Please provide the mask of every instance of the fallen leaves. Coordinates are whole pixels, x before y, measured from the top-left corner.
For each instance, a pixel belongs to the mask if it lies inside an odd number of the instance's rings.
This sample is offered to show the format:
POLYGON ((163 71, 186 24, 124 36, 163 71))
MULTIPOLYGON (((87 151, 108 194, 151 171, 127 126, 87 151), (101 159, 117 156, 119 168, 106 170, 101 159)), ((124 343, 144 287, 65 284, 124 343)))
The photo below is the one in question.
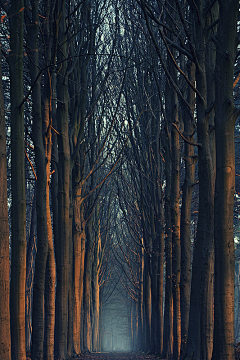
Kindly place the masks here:
POLYGON ((151 354, 138 353, 134 352, 114 352, 110 353, 108 352, 105 352, 101 353, 93 353, 86 355, 83 356, 77 359, 85 360, 83 359, 90 360, 159 360, 159 357, 155 355, 151 354))

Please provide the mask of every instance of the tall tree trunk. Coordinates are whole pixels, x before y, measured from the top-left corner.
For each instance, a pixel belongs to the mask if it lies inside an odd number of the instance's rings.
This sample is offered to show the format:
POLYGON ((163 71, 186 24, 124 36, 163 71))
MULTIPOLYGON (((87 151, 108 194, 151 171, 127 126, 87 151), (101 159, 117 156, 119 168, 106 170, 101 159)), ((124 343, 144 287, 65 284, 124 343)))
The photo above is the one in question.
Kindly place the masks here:
MULTIPOLYGON (((58 156, 57 133, 53 130, 52 137, 52 141, 51 164, 51 169, 52 173, 51 180, 51 189, 52 211, 52 224, 54 240, 54 244, 55 266, 55 278, 56 276, 56 244, 58 241, 58 195, 57 197, 58 191, 58 156)), ((56 110, 56 101, 53 99, 56 99, 56 77, 54 72, 52 78, 52 88, 53 92, 52 105, 52 124, 54 129, 57 129, 56 110)), ((52 322, 54 334, 53 342, 55 342, 55 316, 52 322)), ((54 302, 53 307, 56 312, 55 305, 55 294, 54 298, 54 302)), ((56 291, 56 284, 53 290, 56 291)), ((50 243, 49 248, 50 250, 50 243)), ((54 348, 53 351, 54 353, 54 348)))
POLYGON ((187 355, 191 357, 193 354, 198 357, 202 355, 204 359, 206 355, 208 360, 211 355, 209 351, 211 347, 208 342, 211 338, 211 334, 213 330, 212 325, 213 319, 210 314, 212 312, 213 286, 213 262, 214 258, 213 249, 213 232, 214 180, 214 170, 211 155, 211 151, 209 142, 208 119, 206 116, 206 107, 200 105, 198 108, 198 140, 202 145, 199 151, 199 210, 196 241, 194 247, 194 251, 192 269, 191 297, 190 314, 191 321, 189 325, 187 349, 187 355))
MULTIPOLYGON (((142 175, 141 180, 141 192, 140 196, 141 208, 142 226, 143 230, 144 259, 143 278, 143 350, 146 352, 150 351, 151 347, 151 307, 152 303, 151 294, 151 265, 152 245, 152 241, 150 233, 150 225, 149 221, 150 217, 149 208, 145 198, 145 190, 148 185, 146 180, 142 175)), ((147 158, 147 150, 145 153, 147 158)))
MULTIPOLYGON (((162 354, 163 338, 163 282, 164 244, 164 232, 163 221, 164 223, 162 189, 161 185, 162 179, 162 171, 160 151, 160 125, 158 117, 157 119, 152 118, 151 131, 152 141, 150 154, 151 158, 151 169, 153 181, 151 185, 151 211, 152 221, 151 228, 153 239, 152 259, 151 286, 152 297, 151 338, 151 352, 159 354, 162 354)), ((155 107, 160 106, 157 103, 155 107)))
POLYGON ((133 336, 132 351, 138 351, 137 347, 138 331, 138 320, 139 322, 138 313, 138 301, 134 300, 132 305, 133 307, 133 336))
POLYGON ((92 219, 90 218, 87 225, 86 229, 87 229, 86 233, 87 239, 86 245, 85 260, 84 282, 83 297, 83 313, 84 317, 83 326, 83 344, 85 353, 91 351, 91 320, 90 313, 91 291, 91 279, 92 257, 92 249, 93 245, 92 234, 92 219))
POLYGON ((158 288, 157 292, 158 304, 158 312, 159 326, 158 335, 157 354, 162 354, 163 348, 163 331, 164 323, 163 302, 163 294, 164 274, 164 270, 163 272, 164 266, 164 225, 163 227, 164 220, 163 203, 163 199, 161 199, 160 202, 159 206, 161 207, 160 214, 159 235, 159 245, 158 252, 159 250, 158 267, 158 288))
POLYGON ((35 263, 35 269, 33 291, 32 334, 32 342, 31 355, 32 359, 43 359, 44 320, 44 295, 45 275, 48 247, 47 217, 46 208, 46 189, 47 183, 46 174, 45 153, 43 139, 41 108, 41 87, 40 78, 37 79, 38 73, 38 64, 39 60, 38 53, 38 32, 39 28, 38 1, 34 0, 31 2, 32 8, 32 14, 30 15, 29 7, 25 6, 25 18, 27 26, 27 39, 29 62, 29 68, 32 86, 34 84, 32 92, 32 99, 33 103, 32 107, 33 123, 33 137, 37 175, 36 205, 37 211, 37 251, 35 263))
POLYGON ((83 208, 81 202, 82 184, 76 184, 75 189, 75 193, 73 197, 74 204, 73 205, 73 263, 73 272, 74 290, 73 315, 74 319, 73 326, 73 342, 74 350, 77 355, 81 353, 80 339, 81 335, 81 319, 82 299, 83 277, 85 246, 83 250, 82 248, 83 242, 85 245, 85 223, 83 219, 83 208))
POLYGON ((207 87, 205 52, 206 48, 205 15, 202 2, 198 2, 198 14, 195 12, 195 34, 198 62, 196 66, 196 85, 201 96, 197 95, 196 99, 197 111, 197 130, 199 147, 198 148, 198 164, 199 186, 199 209, 196 241, 194 247, 192 270, 190 317, 186 355, 187 359, 201 358, 210 360, 212 353, 213 315, 212 309, 213 307, 213 278, 214 250, 213 246, 214 226, 214 184, 215 180, 213 152, 209 129, 209 123, 210 113, 207 102, 208 98, 208 91, 213 91, 207 87))
MULTIPOLYGON (((155 152, 157 155, 157 162, 156 167, 157 169, 156 180, 155 180, 158 185, 157 187, 158 199, 156 205, 158 217, 155 217, 155 225, 157 230, 158 246, 157 251, 159 255, 158 258, 158 265, 157 272, 158 276, 157 283, 157 295, 158 303, 157 310, 158 308, 157 314, 158 312, 157 320, 158 318, 157 346, 156 350, 158 354, 162 354, 163 348, 163 293, 164 273, 163 268, 164 270, 164 220, 163 197, 163 192, 161 183, 163 174, 163 166, 161 158, 161 150, 160 148, 162 144, 160 141, 156 141, 157 144, 155 152)), ((160 130, 160 126, 158 126, 159 130, 158 136, 159 140, 161 135, 160 130)))
MULTIPOLYGON (((163 350, 163 356, 171 358, 173 350, 173 304, 172 281, 172 242, 171 219, 171 179, 172 175, 171 148, 171 132, 169 128, 169 119, 170 115, 167 111, 167 119, 165 119, 165 137, 166 139, 164 144, 165 152, 165 160, 166 162, 165 167, 166 177, 165 200, 165 261, 166 265, 165 288, 164 320, 164 325, 163 350)), ((165 98, 166 96, 166 109, 170 109, 170 101, 171 95, 169 84, 167 84, 166 87, 165 98)))
POLYGON ((151 290, 150 263, 150 254, 145 251, 144 256, 144 275, 143 279, 144 283, 143 290, 144 288, 144 294, 143 298, 144 302, 143 304, 144 320, 144 351, 147 352, 150 350, 151 344, 151 290))
MULTIPOLYGON (((206 145, 204 146, 207 150, 207 154, 204 166, 205 176, 199 178, 199 181, 205 181, 203 186, 206 187, 205 198, 206 214, 206 236, 202 256, 202 272, 201 279, 203 279, 201 289, 201 326, 200 330, 201 334, 201 355, 203 359, 210 360, 212 359, 213 346, 213 334, 214 322, 213 299, 214 295, 213 291, 214 285, 214 207, 214 198, 216 157, 215 134, 214 128, 215 112, 213 106, 215 89, 214 78, 215 78, 214 71, 216 56, 216 51, 214 42, 206 42, 205 59, 206 67, 207 100, 207 109, 211 109, 213 110, 205 110, 206 119, 207 121, 208 133, 206 145), (209 178, 207 181, 206 176, 207 172, 209 178)), ((215 3, 211 10, 205 18, 205 26, 207 26, 218 19, 219 12, 218 3, 215 3)), ((206 35, 210 36, 212 35, 211 31, 206 35)))
MULTIPOLYGON (((44 334, 44 360, 54 360, 54 337, 55 315, 55 288, 56 278, 55 259, 53 242, 52 233, 51 219, 50 215, 50 211, 47 210, 48 228, 48 254, 46 268, 45 293, 45 305, 44 309, 45 313, 44 334)), ((48 190, 46 195, 49 196, 48 190)), ((46 206, 49 206, 48 202, 46 206)))
POLYGON ((92 350, 95 351, 99 351, 98 345, 99 341, 99 305, 100 307, 99 300, 99 285, 98 272, 94 272, 93 277, 93 328, 92 332, 93 334, 93 341, 92 350))
POLYGON ((158 331, 159 327, 158 308, 158 267, 159 262, 158 261, 159 257, 158 246, 159 238, 156 233, 155 229, 151 229, 155 231, 154 232, 153 246, 151 262, 151 298, 152 302, 151 321, 151 353, 157 353, 157 349, 159 341, 160 341, 158 331))
POLYGON ((234 63, 237 41, 237 34, 236 30, 239 5, 239 1, 235 0, 219 1, 219 20, 217 38, 217 48, 215 85, 216 93, 215 105, 216 117, 216 177, 215 200, 215 270, 214 323, 214 345, 213 360, 230 360, 234 359, 234 282, 235 259, 233 230, 233 214, 235 183, 235 162, 234 133, 235 121, 240 112, 235 109, 233 97, 233 90, 234 63))
MULTIPOLYGON (((54 276, 56 277, 56 244, 59 240, 58 239, 58 183, 58 147, 57 143, 58 141, 56 131, 52 131, 52 141, 51 164, 51 170, 52 174, 51 179, 51 189, 52 211, 52 227, 54 239, 54 249, 55 261, 54 268, 55 272, 54 276)), ((53 90, 52 97, 53 95, 52 102, 52 124, 54 129, 57 129, 56 108, 56 93, 56 77, 54 71, 52 77, 52 92, 53 90)), ((51 308, 54 309, 54 319, 51 319, 51 331, 49 327, 49 332, 54 333, 53 337, 53 343, 54 347, 52 350, 54 354, 55 342, 55 320, 56 316, 55 311, 56 311, 55 304, 56 293, 54 296, 54 304, 51 305, 51 308)), ((56 292, 56 283, 54 288, 54 293, 56 292)), ((51 246, 49 241, 49 250, 50 252, 51 246)), ((45 325, 47 325, 47 319, 45 319, 45 325)), ((48 346, 53 346, 49 343, 48 341, 48 346)), ((51 261, 52 257, 48 259, 51 261)), ((51 266, 49 261, 49 266, 51 266)), ((51 297, 54 295, 52 293, 51 297)), ((46 301, 47 303, 47 296, 46 301)), ((55 278, 55 284, 56 280, 55 278)), ((49 349, 49 347, 46 348, 49 349)))
POLYGON ((10 297, 11 329, 12 360, 26 360, 25 330, 25 292, 26 270, 26 209, 25 186, 25 172, 24 149, 24 119, 23 114, 24 110, 24 106, 20 106, 23 98, 23 11, 24 5, 23 0, 17 0, 11 3, 10 16, 10 45, 11 49, 9 58, 10 74, 11 121, 11 173, 12 195, 12 244, 11 242, 12 251, 10 297))
MULTIPOLYGON (((84 349, 84 323, 83 304, 83 299, 84 281, 84 277, 85 261, 86 243, 86 238, 87 237, 83 236, 81 238, 81 247, 80 272, 80 286, 79 293, 80 291, 81 310, 81 323, 80 342, 80 349, 84 349)), ((84 231, 84 236, 85 234, 85 229, 84 231)))
POLYGON ((139 317, 138 324, 138 350, 144 350, 143 345, 144 334, 143 331, 143 305, 143 284, 144 264, 144 249, 145 248, 141 247, 139 253, 139 266, 138 264, 139 272, 139 280, 140 284, 139 285, 138 304, 138 319, 139 317))
MULTIPOLYGON (((73 346, 75 354, 80 354, 83 349, 82 345, 83 335, 83 329, 82 322, 84 315, 82 311, 83 301, 83 286, 85 262, 85 244, 86 240, 85 227, 86 225, 84 217, 84 208, 83 201, 84 183, 83 179, 84 173, 84 156, 83 154, 85 145, 84 143, 85 105, 85 101, 80 97, 79 103, 76 103, 73 111, 75 119, 72 121, 75 126, 72 130, 72 142, 74 146, 72 153, 71 165, 73 181, 73 258, 73 281, 74 285, 73 292, 73 346), (73 159, 73 154, 80 143, 80 150, 77 151, 76 159, 73 159)), ((82 86, 86 89, 86 84, 82 86)))
POLYGON ((73 276, 73 230, 73 218, 72 185, 72 173, 70 170, 70 182, 69 180, 70 188, 70 200, 69 198, 70 205, 69 210, 70 208, 69 215, 69 283, 68 304, 68 331, 67 342, 68 354, 71 358, 74 354, 73 339, 73 323, 75 320, 73 316, 73 297, 74 293, 73 276))
POLYGON ((0 358, 3 360, 11 360, 11 346, 10 323, 9 294, 10 287, 9 280, 9 236, 8 217, 7 194, 7 166, 6 161, 7 157, 6 148, 6 134, 5 123, 4 104, 2 84, 1 55, 0 56, 0 135, 0 194, 0 252, 0 310, 0 358))
MULTIPOLYGON (((186 349, 189 321, 190 299, 191 273, 191 205, 193 188, 195 181, 195 164, 196 160, 193 146, 186 142, 185 143, 184 157, 185 161, 185 177, 183 187, 180 230, 181 252, 181 267, 180 290, 181 312, 181 356, 184 357, 186 349)), ((193 138, 195 130, 194 125, 186 111, 183 113, 184 129, 184 137, 191 143, 195 142, 193 138)), ((195 94, 189 86, 188 93, 188 103, 190 104, 193 115, 195 103, 195 94)), ((188 67, 188 76, 190 81, 194 82, 195 76, 195 67, 193 63, 191 63, 187 65, 188 67)))
POLYGON ((32 199, 32 206, 31 221, 29 237, 27 244, 26 270, 26 327, 26 346, 27 352, 31 350, 32 325, 32 294, 33 290, 34 268, 35 261, 36 239, 36 187, 32 199))
POLYGON ((57 106, 58 132, 59 132, 58 141, 58 151, 59 155, 58 170, 58 237, 55 246, 57 277, 56 299, 55 318, 55 357, 59 360, 64 360, 67 356, 67 336, 68 328, 67 324, 68 314, 68 301, 69 279, 69 186, 70 164, 69 135, 68 137, 68 88, 67 65, 67 48, 66 17, 66 2, 59 0, 57 6, 56 17, 59 21, 57 59, 61 65, 57 75, 57 97, 58 101, 57 106))
MULTIPOLYGON (((80 56, 77 65, 72 72, 74 81, 71 84, 71 89, 73 89, 72 96, 70 103, 70 110, 72 117, 72 126, 70 135, 71 147, 71 169, 73 180, 73 281, 74 285, 73 290, 73 342, 74 352, 80 354, 83 349, 82 343, 83 341, 83 330, 82 321, 84 315, 82 311, 83 301, 83 285, 85 261, 85 240, 86 242, 84 211, 83 199, 85 186, 84 181, 85 157, 84 153, 85 149, 85 143, 84 139, 85 135, 84 131, 85 127, 85 111, 87 91, 87 70, 86 70, 89 59, 87 61, 85 56, 80 56), (81 91, 75 86, 72 84, 77 84, 77 80, 81 85, 81 91), (80 94, 76 97, 75 92, 80 94)), ((82 24, 86 21, 88 23, 90 17, 89 15, 90 5, 89 7, 86 1, 82 6, 80 20, 82 24)), ((89 40, 87 37, 86 43, 88 47, 89 40)))
MULTIPOLYGON (((46 176, 47 180, 46 187, 46 204, 47 222, 48 244, 48 251, 46 267, 45 280, 44 307, 44 347, 43 351, 45 360, 54 360, 54 338, 55 316, 55 297, 56 271, 54 247, 53 240, 53 232, 51 220, 50 197, 50 190, 51 174, 53 175, 52 180, 52 191, 51 195, 53 214, 54 219, 56 211, 55 206, 54 191, 57 192, 57 187, 54 183, 53 177, 57 177, 56 170, 56 164, 52 163, 52 137, 56 133, 51 129, 57 127, 52 123, 55 117, 56 109, 56 100, 53 100, 56 89, 56 78, 55 73, 50 70, 52 68, 47 68, 44 72, 44 81, 43 104, 44 116, 43 116, 45 157, 47 161, 46 166, 46 176)), ((48 21, 44 22, 42 31, 44 36, 45 53, 45 57, 44 59, 47 67, 51 62, 55 62, 55 57, 52 57, 53 50, 52 47, 52 43, 54 35, 52 29, 53 19, 56 1, 43 0, 44 15, 48 21)))
MULTIPOLYGON (((52 141, 51 164, 51 170, 52 174, 51 179, 51 189, 52 211, 52 226, 53 230, 54 242, 55 258, 56 256, 56 244, 58 241, 58 143, 57 134, 54 130, 52 133, 52 141)), ((54 129, 57 129, 56 108, 56 97, 57 99, 56 90, 56 77, 53 71, 52 78, 52 89, 53 93, 52 104, 52 125, 54 129)), ((56 264, 55 265, 55 277, 56 275, 56 264)), ((54 301, 54 309, 55 307, 55 299, 54 301)), ((55 261, 56 262, 56 258, 55 261)))
POLYGON ((46 267, 45 282, 45 309, 44 338, 44 359, 49 360, 53 360, 54 356, 54 336, 55 314, 55 292, 56 276, 55 259, 53 239, 53 233, 51 220, 50 205, 50 179, 51 171, 50 167, 52 154, 52 107, 51 109, 52 95, 50 89, 50 83, 51 87, 55 85, 51 83, 51 76, 48 72, 45 77, 45 82, 46 90, 44 104, 45 102, 45 114, 44 118, 45 128, 45 153, 47 161, 46 168, 46 175, 47 179, 46 190, 46 204, 47 222, 48 244, 48 251, 46 267))
MULTIPOLYGON (((172 173, 171 196, 171 207, 172 229, 172 279, 173 283, 172 287, 173 293, 173 336, 174 340, 173 347, 173 356, 178 360, 180 356, 181 338, 181 325, 180 302, 180 259, 181 255, 180 240, 180 211, 179 207, 180 193, 180 176, 179 172, 180 162, 180 147, 179 136, 178 132, 175 127, 172 127, 172 137, 171 135, 172 143, 172 173)), ((172 107, 172 119, 175 125, 179 128, 178 112, 177 99, 177 95, 175 91, 172 98, 173 100, 172 107)))
MULTIPOLYGON (((95 242, 94 249, 93 269, 92 272, 92 288, 93 310, 93 316, 92 343, 93 341, 92 350, 95 351, 99 351, 99 346, 98 348, 99 340, 99 318, 100 304, 99 291, 100 293, 99 284, 99 257, 101 245, 100 223, 100 220, 95 220, 98 222, 95 242)), ((97 207, 96 214, 97 212, 96 218, 98 218, 99 214, 98 216, 99 207, 97 207)))

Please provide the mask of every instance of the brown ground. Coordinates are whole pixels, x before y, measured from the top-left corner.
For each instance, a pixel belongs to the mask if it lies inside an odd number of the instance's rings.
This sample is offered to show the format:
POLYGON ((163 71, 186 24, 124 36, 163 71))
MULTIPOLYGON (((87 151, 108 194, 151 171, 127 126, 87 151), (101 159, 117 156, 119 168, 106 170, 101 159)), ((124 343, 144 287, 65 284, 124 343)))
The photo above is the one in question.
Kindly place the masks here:
MULTIPOLYGON (((155 355, 151 355, 147 354, 130 352, 106 352, 104 353, 93 353, 81 355, 81 356, 76 358, 76 357, 70 359, 77 360, 160 360, 160 357, 155 355)), ((27 360, 31 360, 31 358, 30 353, 27 353, 27 360)))

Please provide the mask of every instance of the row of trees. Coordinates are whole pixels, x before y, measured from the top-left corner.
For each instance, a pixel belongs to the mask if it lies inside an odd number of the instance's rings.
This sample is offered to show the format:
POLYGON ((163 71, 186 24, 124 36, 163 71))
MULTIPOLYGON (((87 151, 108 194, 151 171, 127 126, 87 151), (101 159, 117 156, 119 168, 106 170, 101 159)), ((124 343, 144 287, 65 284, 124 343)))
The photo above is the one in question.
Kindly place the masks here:
MULTIPOLYGON (((4 231, 3 266, 4 283, 2 287, 5 298, 0 304, 4 312, 0 319, 9 326, 7 331, 4 324, 1 325, 1 358, 26 359, 26 347, 31 350, 32 359, 49 358, 66 359, 68 355, 77 354, 90 350, 90 301, 93 309, 94 323, 93 349, 97 347, 99 299, 98 283, 105 243, 100 244, 100 214, 107 210, 96 202, 108 174, 113 170, 109 166, 102 168, 115 144, 110 141, 110 134, 116 117, 110 112, 117 106, 111 93, 117 84, 112 85, 112 64, 113 50, 116 34, 116 26, 110 11, 114 6, 109 2, 78 2, 55 1, 31 2, 15 1, 10 4, 2 3, 2 23, 3 85, 6 109, 11 108, 11 159, 11 196, 9 200, 11 216, 11 271, 10 312, 3 306, 8 304, 9 292, 7 287, 9 272, 8 232, 4 231), (31 214, 26 243, 26 193, 31 202, 31 214), (29 164, 25 179, 25 156, 29 164), (11 348, 10 345, 9 318, 11 318, 11 348), (92 266, 96 274, 96 279, 91 278, 92 266), (91 287, 95 289, 91 299, 91 287), (90 261, 96 255, 95 262, 90 261)), ((2 103, 2 123, 4 127, 4 108, 2 103)), ((3 198, 6 216, 7 206, 6 198, 3 198)), ((119 97, 117 88, 115 94, 119 97)), ((7 227, 7 217, 4 221, 7 227)))
MULTIPOLYGON (((143 328, 142 346, 144 350, 160 353, 165 357, 207 359, 234 358, 234 266, 235 260, 233 234, 233 216, 235 175, 234 134, 235 122, 239 113, 234 104, 233 91, 234 65, 239 60, 236 51, 238 40, 236 29, 238 16, 238 2, 186 2, 171 1, 165 6, 159 2, 152 4, 142 0, 128 18, 137 23, 136 32, 141 29, 138 40, 141 46, 137 47, 135 58, 140 59, 145 69, 131 74, 129 84, 134 84, 134 90, 126 89, 125 96, 131 145, 125 152, 127 165, 123 166, 125 178, 119 186, 119 202, 132 234, 143 240, 144 256, 143 287, 139 292, 138 301, 140 305, 138 312, 143 328), (194 207, 193 191, 197 184, 199 201, 197 229, 192 262, 191 257, 191 229, 194 207), (163 279, 164 229, 165 233, 165 303, 163 316, 163 279), (180 199, 180 166, 184 160, 184 178, 180 199), (184 140, 184 155, 180 158, 180 138, 184 140)), ((238 76, 234 82, 236 96, 238 76)))
POLYGON ((133 349, 154 352, 173 359, 234 359, 234 277, 235 261, 233 227, 235 179, 234 136, 235 122, 239 113, 234 102, 238 87, 238 42, 237 27, 239 4, 236 0, 220 1, 118 1, 16 0, 9 3, 1 2, 1 62, 2 66, 1 105, 1 134, 5 134, 5 118, 7 131, 7 149, 5 136, 1 137, 1 176, 0 336, 0 359, 26 359, 26 346, 33 359, 64 359, 84 352, 100 350, 104 344, 104 328, 111 322, 103 307, 121 293, 127 306, 129 339, 133 349), (12 173, 7 177, 6 156, 10 148, 12 154, 7 158, 12 173), (10 210, 10 269, 9 257, 8 205, 10 210))

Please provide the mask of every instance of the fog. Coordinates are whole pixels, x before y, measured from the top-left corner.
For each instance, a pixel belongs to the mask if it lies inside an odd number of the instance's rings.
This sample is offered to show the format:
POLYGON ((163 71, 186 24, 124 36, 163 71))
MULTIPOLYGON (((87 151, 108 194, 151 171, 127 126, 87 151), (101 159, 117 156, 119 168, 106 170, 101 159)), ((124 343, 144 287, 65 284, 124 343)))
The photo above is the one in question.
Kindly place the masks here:
POLYGON ((130 331, 131 327, 128 315, 128 310, 126 302, 122 298, 121 300, 112 298, 110 302, 103 307, 102 316, 102 351, 110 352, 113 351, 130 351, 132 348, 130 331))

